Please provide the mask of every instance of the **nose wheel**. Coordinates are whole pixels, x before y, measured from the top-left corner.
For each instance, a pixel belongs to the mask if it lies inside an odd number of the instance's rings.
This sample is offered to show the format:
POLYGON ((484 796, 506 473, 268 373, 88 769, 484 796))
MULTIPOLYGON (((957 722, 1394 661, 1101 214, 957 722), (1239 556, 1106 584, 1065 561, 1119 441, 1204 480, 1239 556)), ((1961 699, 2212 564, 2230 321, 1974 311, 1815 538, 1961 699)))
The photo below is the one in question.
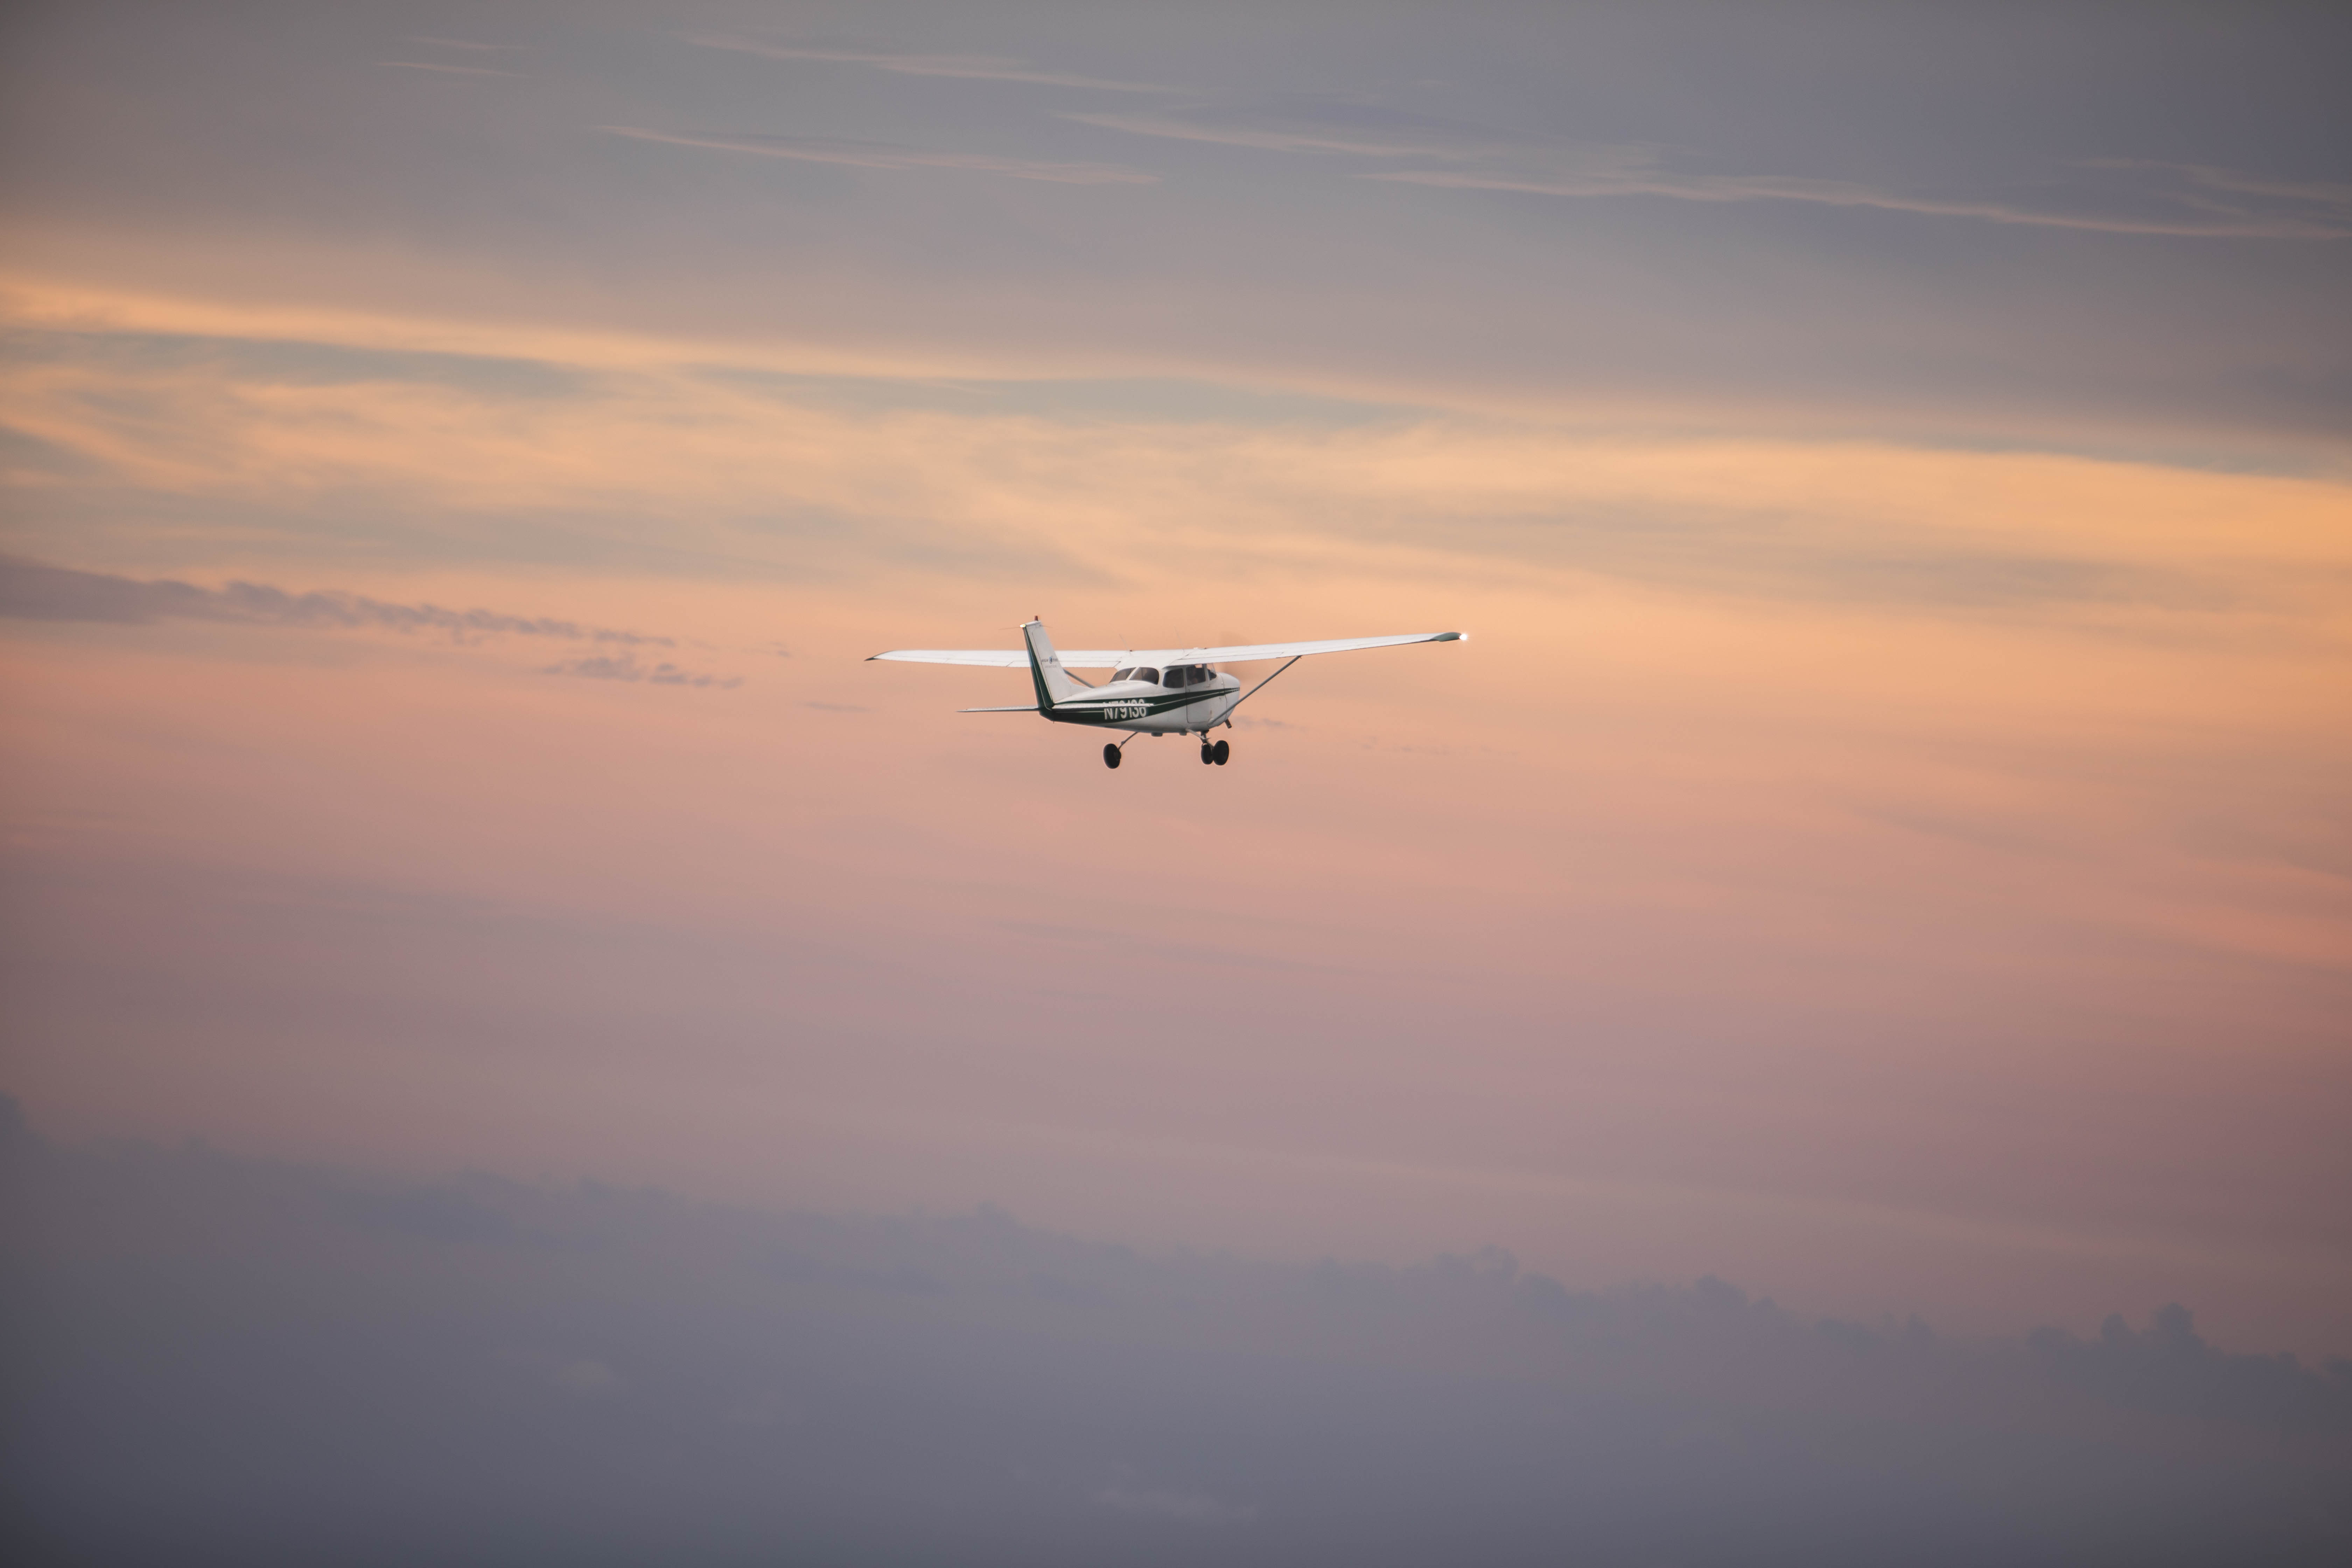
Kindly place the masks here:
POLYGON ((1221 740, 1213 744, 1203 742, 1201 752, 1201 760, 1203 764, 1224 765, 1230 758, 1230 742, 1221 740))

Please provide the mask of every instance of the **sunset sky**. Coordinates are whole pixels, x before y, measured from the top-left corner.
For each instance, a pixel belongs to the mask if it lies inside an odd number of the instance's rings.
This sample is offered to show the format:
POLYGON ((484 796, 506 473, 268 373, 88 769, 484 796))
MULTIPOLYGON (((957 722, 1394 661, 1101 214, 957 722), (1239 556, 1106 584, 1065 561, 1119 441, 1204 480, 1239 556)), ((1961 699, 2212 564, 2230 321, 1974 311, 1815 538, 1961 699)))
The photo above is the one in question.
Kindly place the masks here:
POLYGON ((1571 1290, 1723 1276, 1795 1311, 2005 1335, 2184 1303, 2231 1349, 2352 1356, 2352 132, 2342 85, 2352 26, 2320 6, 440 4, 85 4, 15 6, 0 28, 0 446, 9 486, 0 588, 7 1090, 62 1144, 133 1138, 425 1180, 466 1168, 554 1186, 585 1178, 779 1211, 961 1215, 986 1202, 1055 1234, 1265 1260, 1403 1266, 1496 1244, 1571 1290), (1464 628, 1470 641, 1308 660, 1241 711, 1230 767, 1144 739, 1109 773, 1085 732, 956 708, 1026 700, 1016 674, 862 662, 886 647, 1013 646, 1032 614, 1066 647, 1202 645, 1464 628))

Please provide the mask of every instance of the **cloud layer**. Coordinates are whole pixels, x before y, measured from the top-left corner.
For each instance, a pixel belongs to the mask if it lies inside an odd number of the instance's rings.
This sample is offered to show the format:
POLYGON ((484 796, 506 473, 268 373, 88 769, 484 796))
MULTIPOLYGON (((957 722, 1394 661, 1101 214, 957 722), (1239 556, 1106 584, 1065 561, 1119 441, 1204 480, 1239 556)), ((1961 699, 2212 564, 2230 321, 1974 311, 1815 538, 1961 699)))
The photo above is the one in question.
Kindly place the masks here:
POLYGON ((2026 1340, 1952 1341, 1920 1322, 1807 1321, 1720 1281, 1573 1292, 1492 1248, 1404 1268, 1137 1252, 1033 1229, 992 1208, 939 1219, 769 1213, 694 1205, 649 1190, 529 1187, 481 1173, 412 1185, 189 1150, 58 1148, 6 1130, 14 1389, 7 1440, 19 1539, 119 1563, 183 1561, 192 1541, 251 1560, 604 1561, 653 1547, 673 1563, 771 1555, 964 1562, 1424 1562, 1759 1563, 2205 1562, 2259 1535, 2266 1562, 2328 1562, 2351 1541, 2352 1369, 2219 1351, 2173 1306, 2140 1332, 2115 1318, 2092 1340, 2053 1329, 2026 1340))
POLYGON ((2341 20, 2306 7, 2276 25, 2239 10, 2134 29, 2089 6, 1990 13, 1913 8, 1861 20, 1799 1, 1752 15, 1707 6, 1478 7, 1452 27, 1408 10, 1347 31, 1348 47, 1300 51, 1343 23, 1307 0, 1196 28, 1133 9, 1060 30, 1016 10, 908 4, 847 24, 819 6, 786 5, 761 37, 706 31, 691 9, 645 0, 604 14, 525 2, 500 12, 503 53, 398 43, 405 63, 530 72, 514 79, 385 68, 386 28, 260 7, 233 28, 146 16, 133 30, 87 6, 26 31, 16 270, 33 279, 603 332, 633 331, 1014 374, 1203 375, 1255 386, 1488 409, 1634 408, 1709 425, 1794 424, 1918 437, 2093 447, 2122 427, 2219 457, 2341 448, 2336 238, 2346 231, 2341 110, 2307 67, 2342 49, 2341 20), (140 104, 142 135, 106 119, 120 103, 140 104), (425 250, 375 237, 432 234, 425 250))

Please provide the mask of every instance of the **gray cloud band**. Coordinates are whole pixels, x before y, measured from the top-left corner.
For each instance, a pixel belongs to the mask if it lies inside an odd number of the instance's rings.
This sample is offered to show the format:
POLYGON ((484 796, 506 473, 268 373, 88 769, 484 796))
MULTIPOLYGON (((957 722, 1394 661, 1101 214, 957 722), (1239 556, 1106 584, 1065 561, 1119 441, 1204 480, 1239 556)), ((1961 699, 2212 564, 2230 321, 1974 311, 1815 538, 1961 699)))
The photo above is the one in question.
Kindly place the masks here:
POLYGON ((620 651, 572 658, 541 668, 541 673, 665 686, 729 689, 742 683, 740 679, 683 668, 668 660, 643 661, 635 649, 675 647, 675 638, 546 617, 526 617, 480 608, 454 610, 433 605, 401 605, 340 591, 323 590, 294 593, 271 585, 236 581, 215 590, 173 580, 145 580, 60 567, 22 558, 0 556, 0 618, 130 625, 181 620, 332 630, 442 631, 459 641, 506 635, 602 645, 620 651))
POLYGON ((543 667, 541 673, 666 686, 730 689, 740 684, 740 677, 724 677, 685 669, 667 660, 647 664, 627 650, 616 655, 589 655, 543 667))
POLYGON ((457 637, 512 635, 637 647, 676 647, 674 638, 544 617, 527 617, 482 609, 453 610, 432 605, 400 605, 332 589, 294 593, 271 585, 236 581, 214 590, 174 580, 143 580, 60 567, 22 558, 0 556, 0 618, 141 625, 172 619, 337 629, 439 630, 457 637))

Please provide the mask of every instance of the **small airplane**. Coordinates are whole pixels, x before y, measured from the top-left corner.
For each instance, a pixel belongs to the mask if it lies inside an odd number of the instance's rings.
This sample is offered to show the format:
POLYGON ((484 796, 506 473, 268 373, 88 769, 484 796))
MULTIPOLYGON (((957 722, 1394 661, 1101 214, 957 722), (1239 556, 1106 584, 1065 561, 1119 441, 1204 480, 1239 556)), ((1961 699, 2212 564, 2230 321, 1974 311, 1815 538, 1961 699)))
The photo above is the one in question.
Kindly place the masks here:
MULTIPOLYGON (((882 652, 868 659, 1004 668, 1029 668, 1035 695, 1034 704, 960 710, 964 712, 1035 712, 1051 721, 1143 734, 1197 733, 1202 737, 1201 761, 1223 766, 1232 754, 1229 740, 1208 741, 1209 731, 1230 724, 1234 709, 1306 656, 1410 644, 1466 640, 1466 634, 1454 631, 1319 641, 1151 651, 1084 650, 1057 655, 1038 618, 1022 626, 1025 649, 910 649, 882 652), (1285 662, 1245 691, 1239 678, 1215 665, 1276 659, 1285 662), (1096 686, 1068 673, 1071 668, 1112 670, 1108 682, 1096 686)), ((1125 740, 1103 746, 1105 766, 1118 768, 1125 740)))

